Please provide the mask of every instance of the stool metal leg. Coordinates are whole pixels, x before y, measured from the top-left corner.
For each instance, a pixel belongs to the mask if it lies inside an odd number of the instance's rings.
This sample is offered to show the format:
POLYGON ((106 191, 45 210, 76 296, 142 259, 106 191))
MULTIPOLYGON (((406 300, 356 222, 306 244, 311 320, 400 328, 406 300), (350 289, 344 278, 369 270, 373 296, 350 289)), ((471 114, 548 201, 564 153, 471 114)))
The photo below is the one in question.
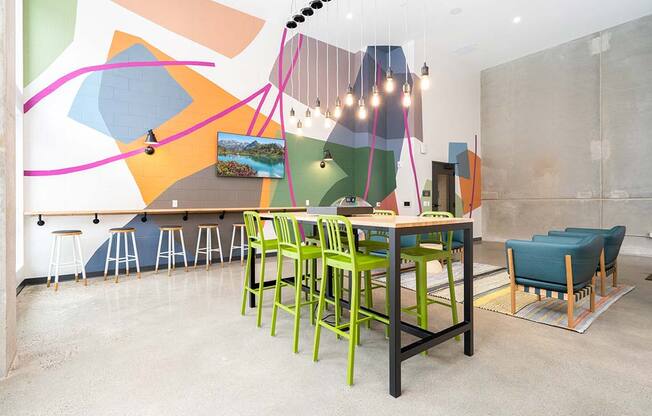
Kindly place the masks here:
POLYGON ((116 244, 115 265, 115 283, 119 283, 119 268, 120 248, 120 237, 118 234, 116 237, 116 244))
POLYGON ((244 259, 244 250, 245 242, 244 231, 244 227, 240 227, 241 231, 241 237, 240 235, 241 241, 240 251, 241 257, 241 265, 243 265, 244 259))
POLYGON ((72 253, 73 261, 72 263, 74 271, 75 281, 77 283, 79 279, 78 265, 77 258, 75 243, 75 236, 72 236, 72 253))
POLYGON ((105 263, 104 276, 104 280, 107 280, 108 270, 111 253, 112 244, 113 238, 113 234, 110 234, 109 240, 108 243, 107 253, 105 263))
POLYGON ((193 268, 196 269, 197 265, 200 248, 202 229, 203 228, 199 228, 195 254, 194 264, 193 268))
POLYGON ((168 263, 168 276, 171 276, 171 272, 173 265, 172 263, 176 260, 175 259, 173 255, 172 256, 174 246, 173 239, 173 234, 171 230, 168 230, 168 251, 167 255, 168 263))
POLYGON ((50 288, 50 284, 52 272, 52 268, 53 266, 56 243, 56 236, 55 236, 51 247, 49 264, 48 269, 48 274, 47 278, 46 287, 50 288))
POLYGON ((233 227, 232 232, 231 245, 229 259, 229 263, 233 262, 232 261, 232 256, 234 248, 235 238, 236 231, 236 227, 233 227))
POLYGON ((139 279, 141 278, 141 274, 140 270, 138 254, 136 242, 135 233, 136 232, 132 232, 131 235, 132 243, 133 245, 134 257, 136 265, 137 277, 139 279))
POLYGON ((185 271, 188 272, 188 266, 186 253, 185 248, 185 244, 184 240, 183 231, 181 230, 179 230, 179 235, 180 235, 182 251, 184 263, 185 271))
POLYGON ((57 291, 58 289, 59 272, 60 254, 60 247, 61 243, 59 235, 55 237, 56 251, 56 260, 55 273, 55 277, 54 290, 57 291))
POLYGON ((124 237, 125 253, 126 277, 127 275, 128 277, 130 273, 129 270, 129 257, 128 238, 127 233, 123 233, 124 237))
POLYGON ((82 276, 83 281, 85 286, 87 286, 87 277, 85 271, 85 265, 81 246, 80 237, 78 236, 74 236, 75 241, 77 246, 79 257, 80 265, 82 276))
POLYGON ((221 242, 221 238, 220 234, 219 227, 216 228, 216 233, 218 244, 221 265, 223 266, 224 261, 223 258, 221 242))
POLYGON ((212 242, 211 229, 207 227, 206 232, 207 236, 206 243, 206 271, 208 271, 211 263, 212 263, 212 242))
POLYGON ((155 269, 155 274, 158 273, 159 267, 159 262, 161 255, 161 248, 162 242, 163 232, 164 231, 160 230, 159 237, 158 245, 156 262, 155 269))

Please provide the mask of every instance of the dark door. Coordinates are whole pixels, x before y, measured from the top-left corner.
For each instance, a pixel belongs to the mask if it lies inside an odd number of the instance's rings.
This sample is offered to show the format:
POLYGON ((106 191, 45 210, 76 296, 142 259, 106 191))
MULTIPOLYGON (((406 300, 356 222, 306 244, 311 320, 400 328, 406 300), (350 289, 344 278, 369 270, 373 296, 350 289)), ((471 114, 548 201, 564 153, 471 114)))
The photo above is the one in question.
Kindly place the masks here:
POLYGON ((436 211, 446 211, 455 214, 455 164, 451 163, 438 162, 432 161, 432 206, 431 210, 436 211))

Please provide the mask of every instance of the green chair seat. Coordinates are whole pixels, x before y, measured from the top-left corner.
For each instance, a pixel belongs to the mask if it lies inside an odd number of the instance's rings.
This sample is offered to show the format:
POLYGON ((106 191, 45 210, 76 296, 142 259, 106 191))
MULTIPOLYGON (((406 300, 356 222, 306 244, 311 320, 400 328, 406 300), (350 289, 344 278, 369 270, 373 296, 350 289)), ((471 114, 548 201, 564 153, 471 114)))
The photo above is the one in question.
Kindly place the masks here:
POLYGON ((355 257, 355 266, 351 262, 350 257, 343 255, 326 254, 326 258, 328 262, 343 270, 352 271, 354 268, 359 271, 365 271, 380 268, 385 268, 389 267, 389 261, 387 258, 369 254, 364 254, 358 253, 355 257))
POLYGON ((262 243, 259 241, 255 240, 251 242, 251 246, 259 250, 263 250, 263 246, 266 250, 276 250, 278 243, 277 239, 265 239, 262 243))
POLYGON ((363 240, 359 240, 358 247, 365 249, 366 252, 384 250, 389 250, 389 243, 385 241, 372 240, 370 239, 363 240))
POLYGON ((321 257, 321 248, 317 246, 311 245, 301 245, 298 249, 295 247, 284 247, 282 250, 284 256, 295 259, 301 258, 303 260, 315 259, 321 257))
POLYGON ((448 250, 439 250, 431 248, 420 246, 410 247, 401 249, 401 258, 410 261, 423 261, 446 260, 450 255, 448 250))

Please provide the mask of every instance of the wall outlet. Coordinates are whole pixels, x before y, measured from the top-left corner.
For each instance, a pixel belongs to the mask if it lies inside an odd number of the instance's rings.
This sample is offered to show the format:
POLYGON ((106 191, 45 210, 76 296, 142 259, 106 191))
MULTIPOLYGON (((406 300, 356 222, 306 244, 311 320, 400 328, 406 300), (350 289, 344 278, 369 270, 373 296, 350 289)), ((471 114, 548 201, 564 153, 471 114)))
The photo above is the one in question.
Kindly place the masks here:
POLYGON ((178 206, 178 200, 172 200, 172 206, 173 208, 177 208, 178 206))
POLYGON ((652 238, 652 232, 650 232, 649 234, 648 232, 648 237, 651 238, 652 238))
POLYGON ((410 201, 404 201, 403 204, 403 206, 408 207, 411 205, 410 201))
POLYGON ((305 204, 306 208, 308 206, 310 206, 310 202, 307 198, 307 200, 305 200, 305 204))

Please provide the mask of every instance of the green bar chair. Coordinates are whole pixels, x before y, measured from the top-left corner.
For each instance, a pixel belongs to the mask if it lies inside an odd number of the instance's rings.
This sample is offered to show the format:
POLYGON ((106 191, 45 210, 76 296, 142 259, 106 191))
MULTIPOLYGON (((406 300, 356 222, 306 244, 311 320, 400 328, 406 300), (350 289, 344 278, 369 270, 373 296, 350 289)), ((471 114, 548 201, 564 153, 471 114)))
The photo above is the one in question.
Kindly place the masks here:
POLYGON ((302 241, 298 222, 293 214, 274 214, 274 226, 278 242, 277 263, 277 273, 274 302, 272 314, 271 335, 275 337, 278 308, 282 309, 294 316, 293 349, 294 353, 298 352, 301 307, 310 306, 310 321, 314 324, 314 310, 313 305, 317 303, 315 292, 315 274, 312 273, 313 267, 306 267, 304 276, 304 262, 316 263, 316 259, 321 258, 321 248, 314 245, 307 245, 302 241), (283 267, 283 261, 286 257, 294 262, 295 270, 294 284, 282 281, 283 267), (291 286, 295 289, 294 294, 294 303, 290 305, 282 304, 282 287, 291 286), (309 294, 307 301, 302 302, 302 295, 304 279, 308 280, 309 294))
POLYGON ((360 309, 360 287, 361 273, 377 269, 384 269, 388 271, 390 261, 385 257, 360 253, 356 249, 352 225, 346 217, 334 215, 318 216, 318 228, 322 253, 322 274, 316 323, 313 354, 313 360, 318 361, 319 346, 322 326, 340 336, 349 340, 347 375, 347 385, 353 385, 355 347, 359 340, 360 324, 373 318, 389 326, 389 320, 371 311, 367 309, 360 309), (350 310, 350 318, 348 323, 341 324, 339 321, 340 317, 338 313, 341 290, 337 275, 345 271, 350 271, 353 277, 350 310), (327 302, 326 295, 327 271, 329 267, 333 268, 334 292, 336 317, 335 324, 327 322, 323 317, 324 308, 327 302), (344 243, 341 233, 341 226, 344 230, 348 244, 344 243))
POLYGON ((247 250, 247 261, 245 271, 243 294, 242 300, 241 315, 245 314, 247 294, 252 292, 257 298, 257 326, 261 328, 262 320, 262 312, 263 296, 264 290, 273 289, 274 286, 264 287, 265 275, 265 262, 267 253, 277 250, 278 245, 276 239, 265 239, 262 223, 259 213, 254 211, 245 211, 243 214, 249 247, 254 248, 261 253, 260 278, 258 288, 252 288, 249 284, 249 274, 251 269, 251 265, 255 258, 252 259, 251 250, 247 250))
MULTIPOLYGON (((458 319, 456 303, 454 278, 452 268, 452 245, 453 231, 445 233, 439 232, 418 237, 416 246, 401 249, 401 260, 414 262, 416 267, 416 283, 417 305, 401 309, 407 313, 416 315, 417 319, 417 324, 424 329, 428 329, 428 306, 432 304, 439 304, 451 308, 453 324, 458 324, 458 319), (434 261, 445 261, 447 270, 450 295, 450 304, 437 300, 428 298, 427 273, 427 262, 434 261), (438 249, 422 246, 423 243, 429 243, 441 245, 442 249, 438 249), (443 234, 447 234, 445 240, 443 234)), ((454 218, 453 214, 446 212, 427 211, 420 215, 424 217, 454 218)), ((460 340, 459 335, 455 340, 460 340)))

